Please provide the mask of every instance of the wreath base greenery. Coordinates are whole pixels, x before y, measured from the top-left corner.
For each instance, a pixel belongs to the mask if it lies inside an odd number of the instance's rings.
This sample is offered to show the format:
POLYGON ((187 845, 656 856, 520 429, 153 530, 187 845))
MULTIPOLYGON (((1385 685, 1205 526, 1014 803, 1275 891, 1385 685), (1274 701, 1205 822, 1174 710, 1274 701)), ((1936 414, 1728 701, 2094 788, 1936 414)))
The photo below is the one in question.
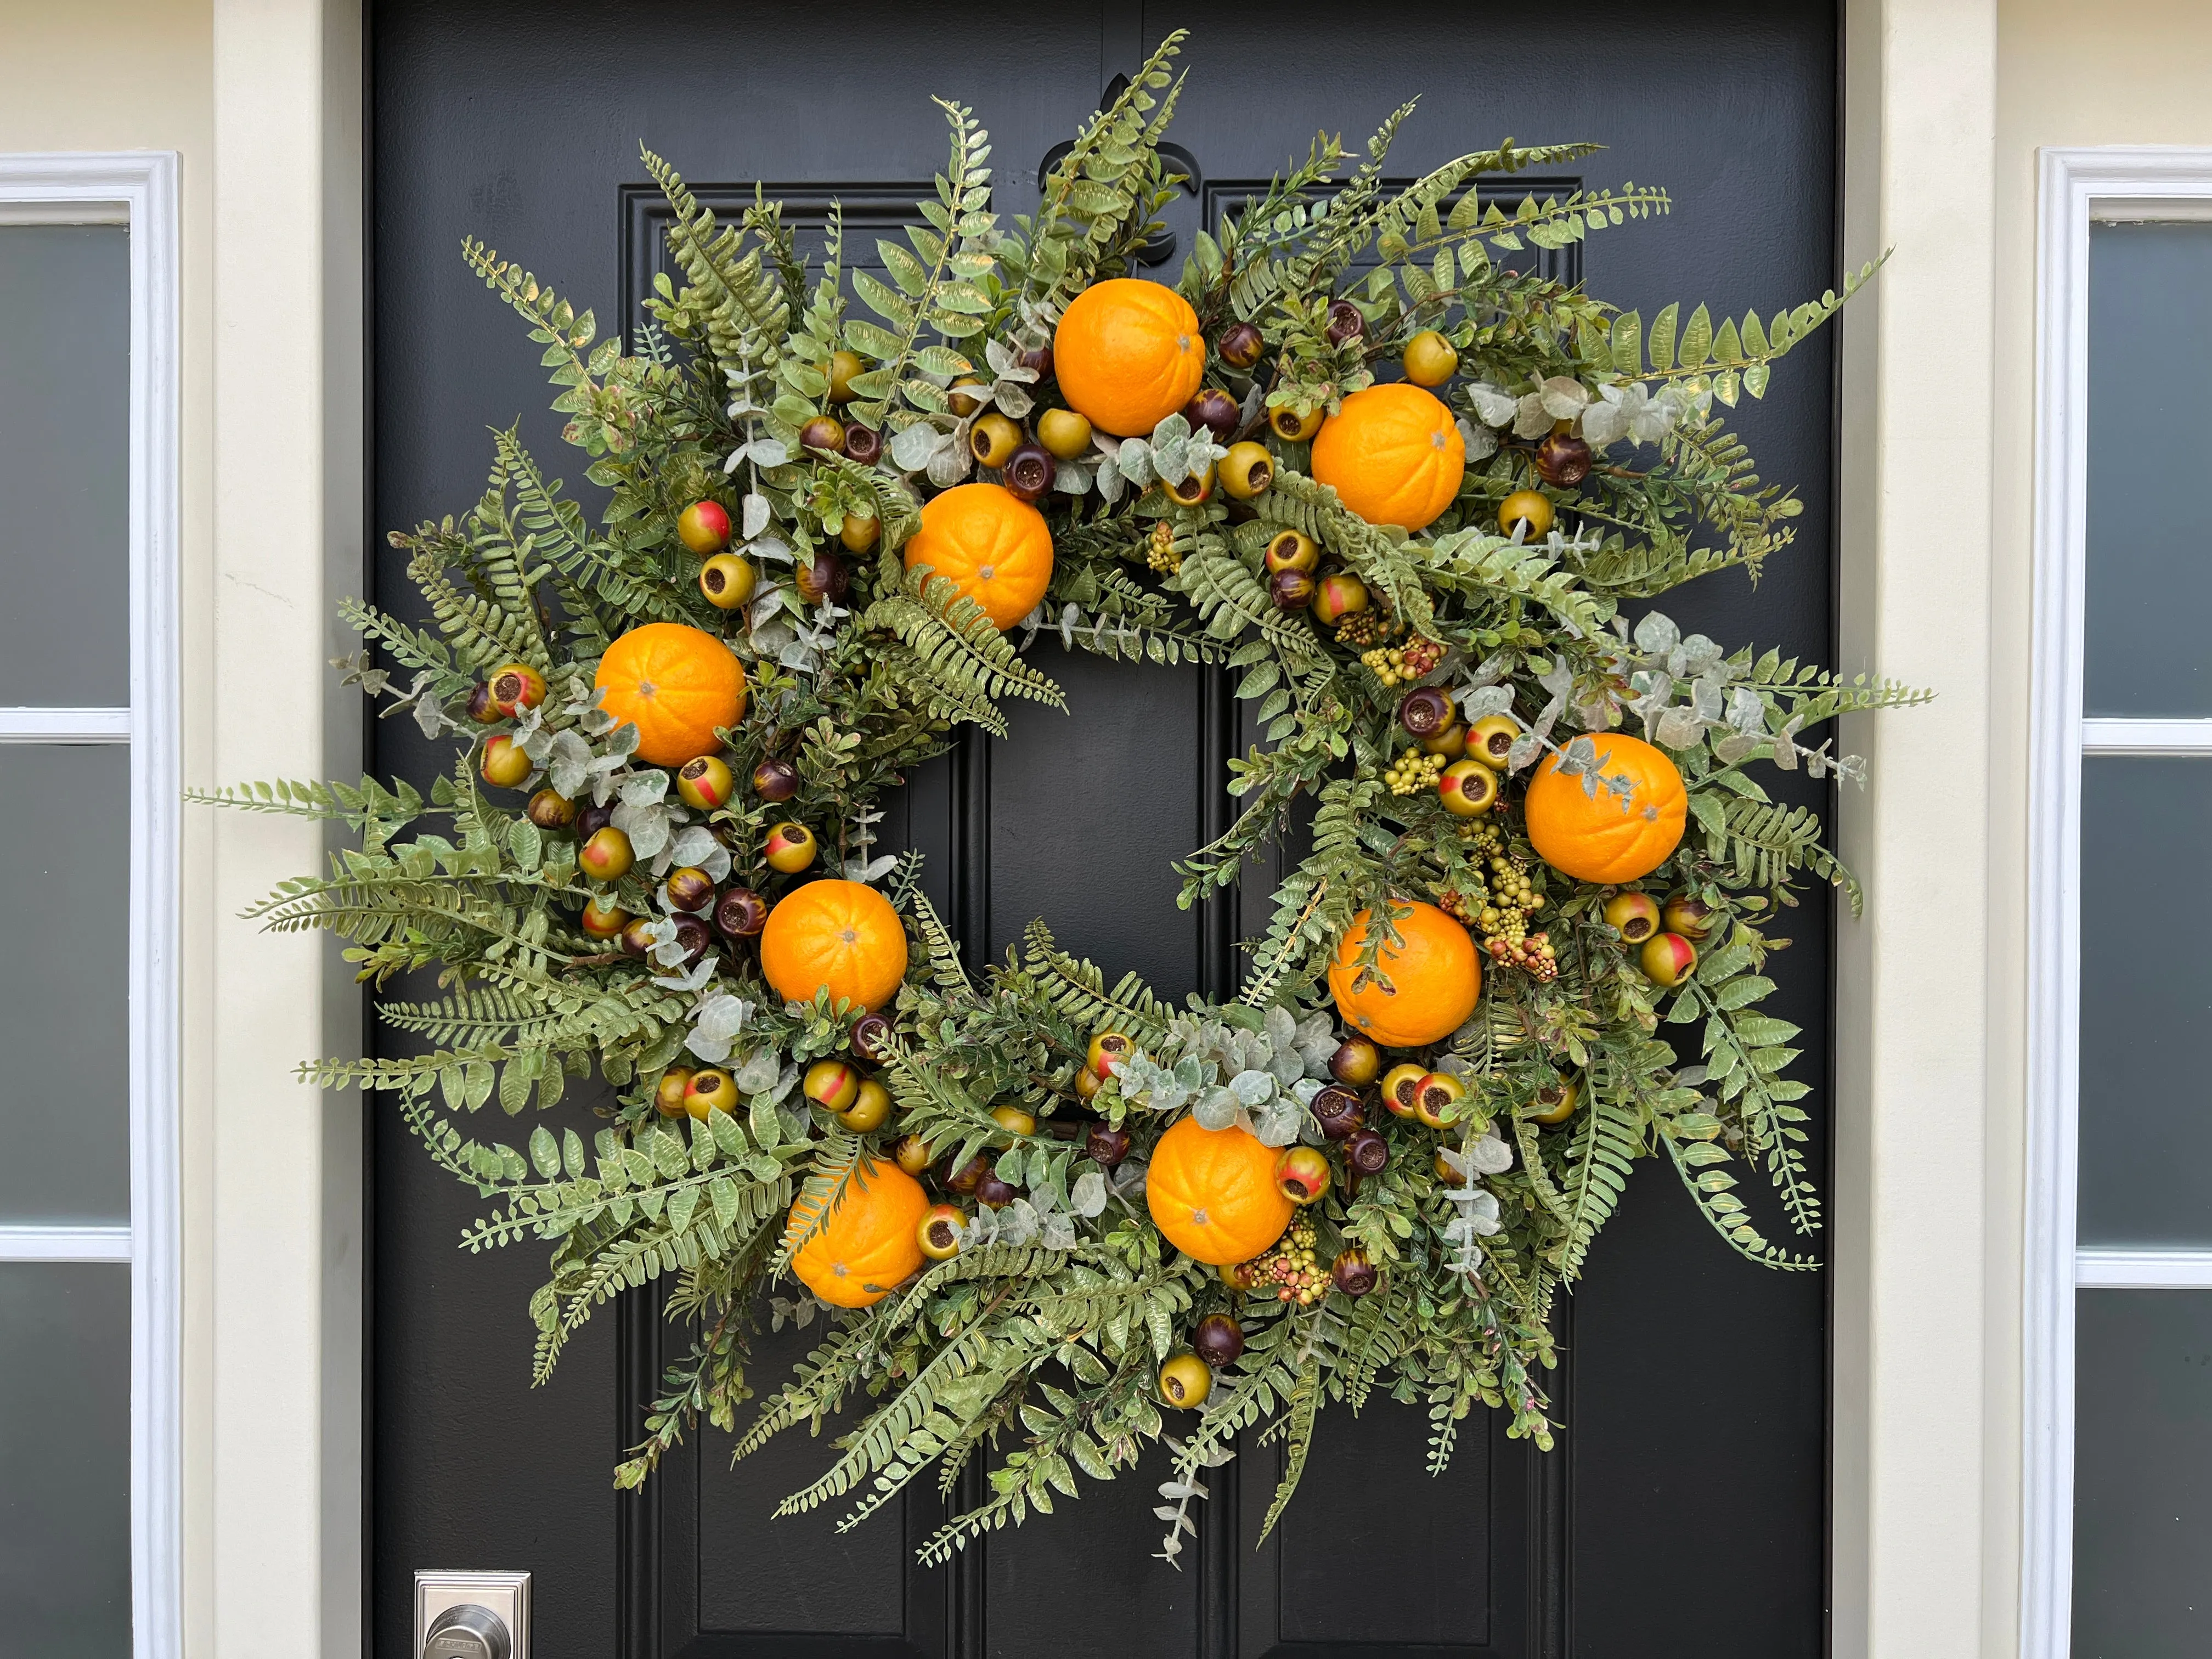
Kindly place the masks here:
POLYGON ((1057 319, 1093 283, 1130 272, 1173 183, 1158 149, 1175 107, 1176 37, 1079 133, 1029 218, 993 214, 986 134, 951 103, 951 161, 903 238, 877 245, 883 279, 850 264, 834 211, 824 264, 810 269, 773 201, 722 222, 654 155, 680 281, 661 278, 631 353, 526 270, 471 240, 467 263, 525 320, 607 508, 596 525, 507 430, 483 496, 467 513, 394 536, 432 624, 349 603, 366 648, 346 669, 392 714, 470 741, 426 795, 404 782, 255 784, 201 799, 343 821, 361 839, 325 875, 289 882, 251 913, 272 929, 335 932, 367 984, 431 970, 436 993, 378 1006, 424 1053, 306 1066, 317 1083, 386 1093, 435 1163, 489 1204, 464 1248, 550 1245, 550 1276, 530 1301, 540 1381, 597 1307, 653 1283, 696 1334, 615 1479, 635 1487, 701 1419, 734 1434, 740 1461, 775 1434, 858 1410, 823 1473, 778 1512, 839 1504, 851 1526, 924 1477, 949 1496, 971 1460, 988 1460, 988 1495, 924 1545, 931 1562, 1171 1445, 1162 1555, 1176 1559, 1207 1470, 1251 1432, 1281 1437, 1285 1471, 1266 1527, 1294 1493, 1319 1413, 1388 1396, 1427 1410, 1435 1473, 1478 1406, 1548 1448, 1552 1317, 1640 1158, 1663 1158, 1723 1239, 1762 1267, 1808 1269, 1814 1259, 1764 1234, 1735 1188, 1747 1165, 1773 1183, 1792 1234, 1818 1229, 1793 1024, 1762 1012, 1776 917, 1808 878, 1857 894, 1810 811, 1771 800, 1757 768, 1858 775, 1808 734, 1841 714, 1911 703, 1920 694, 1685 635, 1647 601, 1697 577, 1759 568, 1790 543, 1796 498, 1759 478, 1723 416, 1845 297, 1722 321, 1670 305, 1647 322, 1510 262, 1668 209, 1646 186, 1481 206, 1475 179, 1584 157, 1585 144, 1477 151, 1393 189, 1382 165, 1404 109, 1353 159, 1327 138, 1197 243, 1179 287, 1213 349, 1205 385, 1234 406, 1227 432, 1172 414, 1143 435, 1091 440, 1051 464, 1049 595, 1023 625, 1003 634, 951 578, 902 562, 927 499, 973 478, 988 419, 1029 431, 1065 403, 1048 362, 1057 319), (1231 766, 1234 823, 1179 865, 1186 906, 1228 887, 1310 802, 1312 849, 1280 883, 1237 997, 1177 1006, 1063 951, 1040 922, 1000 963, 968 964, 903 858, 876 848, 882 795, 966 723, 1003 736, 1007 699, 1062 704, 1031 647, 1046 641, 1127 662, 1224 667, 1266 737, 1231 766), (778 902, 825 869, 887 896, 911 940, 906 981, 878 1027, 853 1003, 772 993, 749 933, 688 932, 672 873, 778 902), (1415 532, 1361 520, 1291 438, 1434 336, 1459 371, 1437 386, 1468 456, 1447 507, 1415 532), (749 1360, 763 1300, 828 1216, 868 1202, 869 1172, 920 1144, 931 1197, 958 1206, 958 1249, 856 1310, 777 1288, 769 1317, 823 1330, 792 1376, 757 1382, 749 1360), (1326 1191, 1256 1258, 1221 1271, 1179 1252, 1148 1212, 1144 1175, 1162 1133, 1184 1117, 1324 1160, 1326 1191), (722 735, 733 795, 691 807, 594 693, 594 670, 616 638, 651 622, 706 629, 744 662, 750 700, 722 735), (1358 916, 1382 917, 1341 971, 1373 987, 1417 902, 1456 915, 1483 951, 1480 1000, 1446 1036, 1386 1057, 1447 1081, 1429 1121, 1384 1109, 1327 981, 1358 916), (1536 854, 1524 787, 1544 767, 1628 798, 1593 738, 1640 732, 1680 776, 1686 832, 1658 864, 1620 882, 1577 880, 1536 854), (1455 722, 1504 721, 1494 810, 1457 817, 1434 787, 1443 758, 1408 734, 1407 699, 1440 692, 1455 722), (487 1106, 520 1119, 596 1074, 617 1100, 592 1139, 540 1123, 510 1146, 471 1127, 487 1106), (1286 533, 1310 542, 1364 602, 1339 617, 1283 601, 1268 549, 1286 533), (709 603, 681 521, 714 502, 755 587, 734 609, 709 603), (892 1108, 873 1126, 807 1095, 809 1068, 862 1054, 892 1108), (1170 1408, 1160 1375, 1216 1315, 1239 1339, 1212 1342, 1196 1410, 1170 1408), (1653 974, 1625 896, 1676 920, 1695 969, 1653 974), (1264 446, 1272 481, 1244 500, 1209 490, 1233 439, 1264 446), (820 862, 793 876, 763 851, 786 820, 817 838, 820 862), (618 831, 635 865, 598 881, 579 850, 600 827, 618 831), (590 901, 635 920, 629 951, 581 926, 590 901), (1374 1168, 1354 1164, 1339 1114, 1348 1079, 1374 1168), (519 794, 487 785, 495 747, 527 758, 519 794), (682 1075, 726 1076, 720 1104, 685 1110, 682 1075), (774 799, 743 785, 765 763, 790 787, 774 799), (1102 1033, 1127 1044, 1118 1066, 1092 1065, 1102 1033))

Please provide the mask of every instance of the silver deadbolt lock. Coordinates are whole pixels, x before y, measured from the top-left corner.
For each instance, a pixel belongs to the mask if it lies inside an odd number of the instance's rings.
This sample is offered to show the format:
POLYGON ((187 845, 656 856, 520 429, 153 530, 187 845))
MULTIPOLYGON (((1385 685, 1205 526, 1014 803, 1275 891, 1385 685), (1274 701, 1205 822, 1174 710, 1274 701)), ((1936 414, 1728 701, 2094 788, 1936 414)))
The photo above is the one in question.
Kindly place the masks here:
POLYGON ((432 1620, 425 1639, 422 1659, 512 1659, 511 1635, 504 1620, 493 1611, 472 1602, 447 1608, 432 1620))
POLYGON ((415 1654, 417 1659, 529 1659, 529 1573, 524 1572, 418 1571, 415 1576, 415 1654))

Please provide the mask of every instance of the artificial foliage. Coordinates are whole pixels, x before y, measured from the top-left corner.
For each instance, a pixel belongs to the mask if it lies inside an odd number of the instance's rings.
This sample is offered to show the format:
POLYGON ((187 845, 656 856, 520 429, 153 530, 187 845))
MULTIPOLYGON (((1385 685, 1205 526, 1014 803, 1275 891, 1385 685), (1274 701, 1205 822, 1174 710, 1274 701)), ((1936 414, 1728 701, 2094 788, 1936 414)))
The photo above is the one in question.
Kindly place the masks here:
MULTIPOLYGON (((465 1249, 550 1248, 550 1275, 529 1303, 540 1380, 596 1309, 655 1282, 696 1336, 615 1479, 635 1487, 703 1416, 750 1453, 775 1434, 852 1415, 787 1513, 836 1504, 853 1524, 921 1479, 950 1497, 966 1463, 986 1460, 988 1496, 927 1542, 927 1559, 1132 1468, 1150 1442, 1174 1449, 1159 1510, 1174 1560, 1206 1478, 1248 1435, 1282 1439, 1288 1502, 1321 1417, 1385 1396, 1426 1407, 1436 1471, 1478 1407, 1547 1448, 1552 1319, 1640 1158, 1663 1158, 1723 1239, 1762 1267, 1811 1267, 1801 1246, 1765 1236, 1735 1188, 1746 1170, 1772 1182, 1791 1233, 1818 1229, 1794 1025, 1761 1012, 1778 913, 1807 881, 1856 891, 1811 811, 1770 799, 1765 769, 1856 778, 1860 763, 1807 737, 1838 715, 1914 702, 1908 690, 1683 634, 1649 599, 1703 575, 1759 568, 1790 542, 1797 498, 1761 477, 1724 418, 1844 297, 1715 322, 1705 306, 1626 313, 1513 260, 1666 211, 1665 192, 1640 185, 1483 206, 1477 179, 1579 161, 1593 145, 1498 146, 1390 187, 1384 157, 1409 104, 1355 155, 1328 137, 1202 235, 1174 286, 1207 342, 1202 387, 1229 400, 1227 430, 1173 413, 1137 436, 1097 431, 1048 465, 1049 592, 1006 632, 935 568, 900 556, 941 491, 1015 475, 979 464, 1003 419, 1024 439, 1065 404, 1047 353, 1070 303, 1103 280, 1131 276, 1174 181, 1158 149, 1181 93, 1172 39, 1078 136, 1026 217, 994 212, 987 134, 949 102, 951 159, 909 228, 855 267, 833 211, 823 260, 810 265, 771 200, 720 219, 655 155, 674 263, 625 346, 515 262, 470 240, 467 264, 527 325, 605 508, 595 522, 506 431, 484 494, 465 513, 396 535, 431 624, 348 605, 367 649, 345 667, 385 708, 465 743, 427 797, 405 783, 252 785, 204 799, 343 821, 360 838, 324 875, 289 882, 252 913, 273 929, 332 931, 369 986, 431 969, 435 994, 378 1005, 426 1053, 307 1066, 316 1082, 389 1095, 433 1160, 487 1202, 465 1249), (1002 737, 1010 698, 1060 706, 1045 646, 1143 664, 1219 665, 1265 733, 1225 781, 1243 807, 1225 834, 1180 864, 1185 905, 1218 891, 1306 812, 1312 849, 1279 884, 1234 1001, 1176 1004, 1062 951, 1040 922, 1003 963, 967 962, 902 858, 876 845, 884 794, 969 723, 1002 737), (870 1029, 857 1002, 772 992, 750 934, 701 928, 671 876, 778 902, 824 874, 874 885, 898 912, 910 949, 904 980, 870 1029), (744 713, 720 732, 728 799, 691 806, 593 689, 612 642, 648 623, 705 629, 744 665, 744 713), (1360 518, 1316 474, 1313 423, 1449 347, 1437 397, 1464 471, 1417 531, 1360 518), (1148 1212, 1145 1174, 1164 1133, 1247 1134, 1325 1188, 1248 1262, 1207 1266, 1171 1245, 1148 1212), (1611 884, 1575 879, 1536 855, 1522 805, 1540 769, 1620 814, 1635 800, 1592 738, 1616 731, 1650 740, 1686 793, 1686 831, 1656 868, 1611 884), (1458 919, 1483 970, 1471 1015, 1419 1051, 1383 1053, 1434 1092, 1413 1116, 1382 1102, 1330 994, 1395 996, 1389 965, 1419 904, 1458 919), (839 1206, 862 1205, 920 1138, 924 1199, 957 1206, 942 1258, 832 1308, 787 1275, 839 1206), (1408 697, 1441 690, 1450 726, 1493 733, 1470 816, 1444 804, 1451 740, 1416 741, 1408 697), (725 513, 743 604, 711 603, 683 515, 702 501, 725 513), (599 1132, 483 1129, 487 1107, 526 1121, 593 1076, 613 1091, 599 1132), (750 1344, 769 1317, 800 1317, 821 1340, 792 1376, 757 1376, 750 1344), (888 1090, 878 1121, 809 1091, 824 1060, 888 1090), (1340 615, 1268 565, 1287 532, 1308 539, 1340 615), (1236 441, 1263 445, 1270 478, 1249 496, 1213 487, 1236 441), (618 830, 633 864, 599 880, 579 860, 599 828, 618 830), (763 849, 786 822, 814 838, 805 868, 771 867, 763 849), (1638 940, 1667 903, 1667 933, 1694 961, 1652 968, 1638 940), (686 1073, 718 1077, 713 1103, 684 1104, 686 1073), (1343 1074, 1366 1138, 1348 1151, 1343 1074), (749 781, 780 762, 779 799, 749 781)), ((902 1264, 903 1235, 854 1247, 902 1264)))

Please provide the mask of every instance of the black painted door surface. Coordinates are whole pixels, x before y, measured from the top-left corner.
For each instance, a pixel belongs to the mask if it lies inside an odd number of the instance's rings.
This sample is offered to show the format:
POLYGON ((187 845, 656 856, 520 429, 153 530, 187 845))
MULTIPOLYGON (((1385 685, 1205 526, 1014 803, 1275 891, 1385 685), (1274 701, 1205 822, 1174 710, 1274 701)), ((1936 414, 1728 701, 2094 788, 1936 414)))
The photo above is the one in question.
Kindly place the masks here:
MULTIPOLYGON (((769 1510, 819 1467, 825 1443, 790 1437, 735 1470, 711 1432, 641 1498, 614 1494, 608 1475, 659 1369, 659 1320, 643 1301, 603 1313, 535 1393, 525 1300, 544 1263, 531 1248, 470 1258, 453 1248, 472 1203, 383 1115, 374 1132, 371 1607, 379 1659, 406 1654, 415 1567, 529 1568, 536 1576, 535 1646, 540 1657, 912 1654, 963 1659, 1304 1656, 1306 1659, 1796 1659, 1824 1646, 1826 1374, 1825 1280, 1765 1273, 1729 1253, 1658 1166, 1644 1165, 1571 1300, 1554 1399, 1565 1431, 1547 1457, 1475 1421, 1442 1479, 1424 1474, 1424 1418, 1409 1407, 1325 1414, 1299 1494, 1277 1537, 1254 1549, 1276 1455, 1255 1447, 1218 1482, 1183 1572, 1158 1561, 1150 1485, 1125 1477, 931 1571, 913 1565, 912 1543, 939 1516, 933 1489, 841 1536, 828 1514, 773 1522, 769 1510)), ((381 529, 460 510, 482 489, 490 427, 516 419, 550 471, 580 478, 521 330, 459 264, 459 239, 477 234, 612 323, 631 318, 659 258, 639 142, 670 158, 711 202, 765 184, 805 226, 842 199, 852 246, 872 247, 942 163, 938 93, 973 106, 993 135, 1000 213, 1030 210, 1039 162, 1160 34, 1193 24, 1177 140, 1197 179, 1172 216, 1181 240, 1325 127, 1357 143, 1404 96, 1423 94, 1392 165, 1407 175, 1499 138, 1602 140, 1583 177, 1668 185, 1674 216, 1604 233, 1575 255, 1596 294, 1650 312, 1673 299, 1771 309, 1832 283, 1836 21, 1832 5, 1753 0, 1540 7, 1444 3, 1003 6, 401 0, 373 7, 375 515, 381 529)), ((1237 915, 1176 911, 1170 864, 1223 821, 1222 756, 1243 739, 1223 684, 1202 670, 1115 665, 1038 647, 1068 695, 1067 715, 1017 704, 1007 742, 970 741, 915 781, 890 827, 929 854, 929 889, 976 959, 1042 915, 1071 948, 1170 993, 1233 991, 1237 915)), ((1669 599, 1669 613, 1731 646, 1753 639, 1820 659, 1831 651, 1831 391, 1825 337, 1798 351, 1771 395, 1741 417, 1767 477, 1796 483, 1808 503, 1799 542, 1753 591, 1733 573, 1669 599)), ((1826 1082, 1827 915, 1809 904, 1777 975, 1808 1039, 1800 1075, 1826 1082)), ((441 761, 403 720, 378 726, 378 767, 424 780, 441 761)), ((384 604, 412 608, 398 560, 387 553, 375 579, 384 604)), ((765 1341, 762 1382, 804 1350, 804 1339, 765 1341)))

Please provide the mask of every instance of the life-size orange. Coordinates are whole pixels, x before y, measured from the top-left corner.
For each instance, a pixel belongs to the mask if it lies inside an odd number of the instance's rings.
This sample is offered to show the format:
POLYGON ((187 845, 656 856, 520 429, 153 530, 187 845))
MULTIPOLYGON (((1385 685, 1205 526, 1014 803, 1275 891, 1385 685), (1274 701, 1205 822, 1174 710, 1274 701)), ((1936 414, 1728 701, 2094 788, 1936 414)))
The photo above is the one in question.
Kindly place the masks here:
MULTIPOLYGON (((841 1307, 859 1308, 873 1304, 921 1267, 924 1259, 916 1231, 931 1202, 921 1184, 895 1164, 866 1160, 848 1181, 827 1219, 806 1240, 792 1260, 798 1278, 824 1301, 841 1307)), ((786 1237, 794 1236, 811 1222, 819 1206, 803 1197, 793 1206, 786 1237)))
POLYGON ((1649 874, 1670 856, 1684 835, 1687 796, 1680 773, 1662 750, 1636 737, 1619 732, 1591 734, 1604 775, 1626 775, 1635 784, 1627 801, 1601 783, 1594 794, 1585 792, 1583 777, 1559 773, 1558 755, 1546 758, 1528 787, 1524 805, 1528 833, 1537 853, 1547 864, 1579 880, 1599 884, 1625 883, 1649 874))
POLYGON ((1053 341, 1053 365, 1061 393, 1071 406, 1104 432, 1121 436, 1148 435, 1165 416, 1181 410, 1200 387, 1206 349, 1196 313, 1181 295, 1163 284, 1138 279, 1115 278, 1095 283, 1076 297, 1063 314, 1053 341))
POLYGON ((1279 1152, 1236 1125, 1213 1132, 1186 1115, 1160 1138, 1146 1176, 1146 1194, 1152 1218, 1169 1241, 1195 1260, 1216 1267, 1249 1261, 1271 1248, 1288 1227, 1295 1207, 1277 1185, 1274 1172, 1279 1152))
POLYGON ((1327 421, 1313 441, 1310 462, 1313 478, 1334 488, 1346 508, 1371 523, 1420 531, 1444 511, 1459 490, 1465 468, 1465 444, 1449 408, 1430 392, 1412 384, 1389 383, 1368 387, 1343 398, 1339 413, 1327 421))
POLYGON ((1042 513, 998 484, 981 482, 957 486, 933 497, 921 510, 920 530, 906 543, 902 555, 908 569, 926 564, 954 582, 962 593, 982 609, 1002 631, 1017 624, 1042 601, 1052 577, 1054 552, 1049 529, 1042 513))
POLYGON ((826 878, 801 886, 773 907, 760 936, 761 963, 770 986, 787 1001, 810 1001, 826 987, 833 1001, 846 1000, 874 1011, 893 999, 908 966, 908 939, 895 908, 876 889, 859 882, 826 878))
POLYGON ((1474 1012, 1481 988, 1480 957, 1473 940, 1458 921, 1434 905, 1415 902, 1410 914, 1394 921, 1403 945, 1384 943, 1375 966, 1390 981, 1389 992, 1371 979, 1364 988, 1353 989, 1371 912, 1360 911, 1341 942, 1328 975, 1336 1007, 1346 1020, 1384 1048, 1413 1048, 1440 1041, 1458 1029, 1474 1012))
POLYGON ((715 729, 735 726, 745 711, 748 690, 743 665, 719 639, 700 629, 677 623, 656 623, 635 627, 616 639, 599 661, 594 684, 605 694, 599 706, 618 721, 635 724, 640 733, 637 757, 656 766, 679 766, 722 747, 715 729))

